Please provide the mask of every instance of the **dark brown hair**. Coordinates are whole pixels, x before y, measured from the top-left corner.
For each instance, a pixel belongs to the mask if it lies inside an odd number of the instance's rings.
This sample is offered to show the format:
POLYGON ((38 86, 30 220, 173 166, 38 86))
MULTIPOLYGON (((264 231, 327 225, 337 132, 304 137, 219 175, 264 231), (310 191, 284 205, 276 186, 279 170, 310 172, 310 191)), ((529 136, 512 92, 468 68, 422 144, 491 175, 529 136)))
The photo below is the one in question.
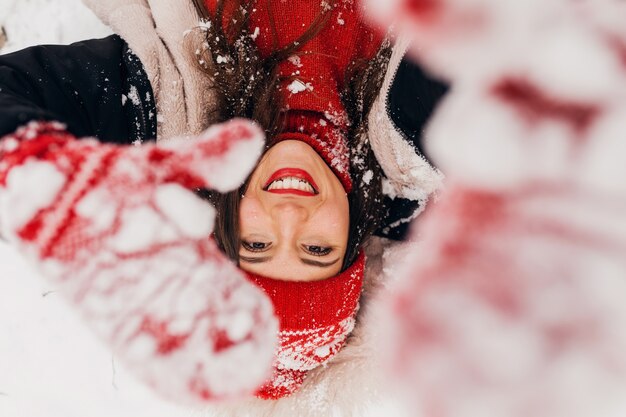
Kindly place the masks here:
MULTIPOLYGON (((283 48, 277 49, 265 59, 261 57, 247 24, 254 1, 235 0, 231 1, 217 0, 215 13, 210 14, 202 0, 193 0, 200 15, 207 23, 203 29, 206 33, 204 48, 199 49, 199 62, 212 62, 203 66, 218 92, 218 103, 214 117, 216 121, 224 121, 236 117, 244 117, 256 121, 266 133, 266 137, 273 138, 283 129, 284 114, 277 88, 282 81, 277 72, 278 64, 289 57, 321 31, 330 17, 329 8, 320 7, 320 14, 304 34, 283 48), (226 6, 234 14, 232 19, 224 19, 226 6)), ((351 265, 356 258, 362 245, 378 226, 382 215, 382 171, 369 145, 367 117, 382 85, 391 49, 386 41, 373 59, 356 61, 347 69, 345 90, 340 94, 350 121, 348 133, 353 189, 348 195, 350 220, 347 252, 344 258, 342 271, 351 265)), ((221 249, 234 261, 238 261, 240 244, 239 231, 239 205, 248 184, 247 180, 240 188, 225 194, 205 191, 200 194, 209 199, 217 210, 214 236, 221 249)), ((273 20, 270 16, 274 34, 277 30, 273 20)))

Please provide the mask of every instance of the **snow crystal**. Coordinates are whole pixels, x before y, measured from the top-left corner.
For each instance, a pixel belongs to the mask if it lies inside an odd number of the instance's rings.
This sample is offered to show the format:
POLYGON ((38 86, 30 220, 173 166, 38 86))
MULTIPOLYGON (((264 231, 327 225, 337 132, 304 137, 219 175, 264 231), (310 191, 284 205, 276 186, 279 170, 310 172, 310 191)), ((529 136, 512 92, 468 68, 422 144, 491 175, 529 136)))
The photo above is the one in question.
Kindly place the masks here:
POLYGON ((199 27, 205 31, 207 31, 211 28, 211 24, 212 24, 210 20, 200 19, 198 26, 199 27))
POLYGON ((288 58, 288 61, 295 66, 299 68, 302 67, 302 64, 300 56, 296 55, 293 55, 288 58))
POLYGON ((320 3, 320 5, 324 11, 328 11, 332 10, 332 6, 328 1, 324 0, 322 0, 320 3))
POLYGON ((139 106, 141 105, 141 101, 139 95, 138 90, 136 86, 132 85, 129 89, 127 96, 135 106, 139 106))
POLYGON ((369 170, 365 172, 362 179, 363 181, 366 185, 369 185, 373 177, 373 173, 372 170, 369 170))
POLYGON ((288 90, 293 94, 295 94, 303 92, 309 90, 307 91, 312 91, 313 89, 312 85, 309 83, 304 83, 303 81, 299 80, 294 80, 294 81, 290 83, 287 87, 288 90))

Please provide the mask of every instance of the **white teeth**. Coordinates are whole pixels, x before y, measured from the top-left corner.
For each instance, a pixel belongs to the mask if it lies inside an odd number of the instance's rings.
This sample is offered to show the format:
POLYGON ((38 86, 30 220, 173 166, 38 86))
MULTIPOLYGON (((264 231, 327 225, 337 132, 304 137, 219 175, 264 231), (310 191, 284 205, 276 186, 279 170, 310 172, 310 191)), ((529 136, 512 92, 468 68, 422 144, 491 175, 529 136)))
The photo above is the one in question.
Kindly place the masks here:
POLYGON ((293 177, 287 177, 272 182, 267 188, 267 190, 293 189, 301 190, 307 192, 311 193, 315 193, 314 189, 308 181, 299 178, 293 177))

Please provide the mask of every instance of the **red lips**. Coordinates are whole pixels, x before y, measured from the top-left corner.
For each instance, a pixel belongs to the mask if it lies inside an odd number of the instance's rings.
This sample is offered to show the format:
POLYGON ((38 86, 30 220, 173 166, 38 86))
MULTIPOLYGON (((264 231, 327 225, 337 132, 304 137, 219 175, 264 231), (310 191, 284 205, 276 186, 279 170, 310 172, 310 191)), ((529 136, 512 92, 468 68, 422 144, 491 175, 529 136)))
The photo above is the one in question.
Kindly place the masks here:
POLYGON ((274 172, 266 182, 263 188, 265 191, 277 194, 289 194, 303 196, 315 196, 318 192, 318 187, 310 174, 304 170, 297 168, 284 168, 274 172), (316 192, 313 193, 298 189, 278 189, 268 190, 268 188, 272 182, 289 177, 292 177, 304 180, 310 184, 316 192))

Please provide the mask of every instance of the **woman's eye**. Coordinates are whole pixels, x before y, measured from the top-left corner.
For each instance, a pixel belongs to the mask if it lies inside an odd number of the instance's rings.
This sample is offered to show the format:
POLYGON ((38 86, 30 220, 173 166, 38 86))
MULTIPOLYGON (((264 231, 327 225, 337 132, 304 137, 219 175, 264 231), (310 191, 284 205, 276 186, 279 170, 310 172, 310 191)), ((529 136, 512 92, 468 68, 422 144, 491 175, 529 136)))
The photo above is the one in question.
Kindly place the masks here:
POLYGON ((331 249, 333 248, 314 245, 306 245, 305 247, 305 251, 312 255, 317 256, 325 256, 329 254, 333 250, 331 249))
POLYGON ((242 241, 242 246, 246 249, 253 252, 261 252, 267 250, 271 244, 272 243, 261 242, 255 241, 257 242, 250 242, 242 241))

